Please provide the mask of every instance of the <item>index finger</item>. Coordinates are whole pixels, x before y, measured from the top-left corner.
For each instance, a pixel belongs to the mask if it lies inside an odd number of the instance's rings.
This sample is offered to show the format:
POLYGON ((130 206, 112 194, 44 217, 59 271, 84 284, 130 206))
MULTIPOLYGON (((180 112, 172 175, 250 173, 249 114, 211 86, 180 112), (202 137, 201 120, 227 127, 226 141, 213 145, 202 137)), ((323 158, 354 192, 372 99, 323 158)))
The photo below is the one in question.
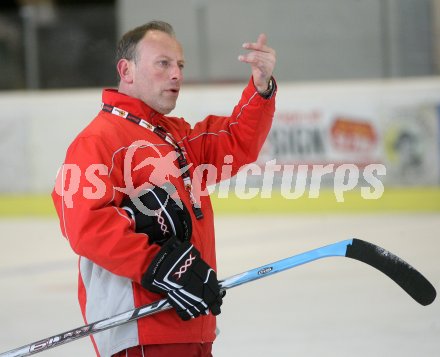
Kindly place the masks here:
POLYGON ((267 36, 263 33, 261 33, 258 37, 257 41, 257 45, 264 46, 266 45, 267 40, 267 36))
POLYGON ((256 50, 264 52, 271 52, 272 49, 266 45, 267 41, 267 36, 263 33, 258 36, 257 42, 254 42, 250 43, 250 42, 243 43, 243 48, 245 48, 251 50, 256 50))

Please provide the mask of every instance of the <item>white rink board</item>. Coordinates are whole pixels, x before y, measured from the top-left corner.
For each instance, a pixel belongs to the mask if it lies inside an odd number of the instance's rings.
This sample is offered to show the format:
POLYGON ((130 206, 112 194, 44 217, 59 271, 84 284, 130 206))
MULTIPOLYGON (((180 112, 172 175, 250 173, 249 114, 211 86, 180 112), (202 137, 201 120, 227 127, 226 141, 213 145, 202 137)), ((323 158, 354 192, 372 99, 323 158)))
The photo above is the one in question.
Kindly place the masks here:
MULTIPOLYGON (((351 163, 362 165, 369 163, 382 163, 388 166, 387 184, 438 185, 440 181, 439 134, 440 79, 435 77, 398 80, 355 81, 320 83, 292 83, 280 81, 276 101, 276 111, 272 130, 260 155, 259 165, 276 158, 279 164, 304 164, 351 163)), ((0 177, 0 192, 13 193, 46 193, 52 190, 57 171, 63 162, 67 148, 76 135, 87 125, 100 110, 101 89, 80 89, 76 90, 38 91, 0 93, 0 131, 4 137, 0 144, 0 163, 3 171, 0 177)), ((210 114, 229 115, 236 104, 246 83, 241 84, 201 86, 197 85, 184 86, 176 108, 170 115, 186 118, 192 125, 210 114)))
MULTIPOLYGON (((440 356, 440 300, 427 307, 418 305, 388 278, 364 264, 345 258, 327 258, 228 291, 219 321, 220 334, 214 346, 214 357, 247 356, 320 356, 356 357, 384 356, 411 357, 416 356, 431 357, 440 356)), ((225 277, 323 245, 354 237, 380 245, 408 261, 424 274, 438 290, 440 286, 440 266, 438 262, 440 243, 436 235, 440 227, 440 213, 427 214, 347 215, 238 216, 234 217, 220 216, 216 218, 219 277, 225 277)), ((1 323, 0 348, 1 352, 83 325, 76 299, 76 258, 60 235, 57 220, 51 219, 1 219, 0 282, 0 319, 1 323)), ((90 340, 86 338, 45 352, 40 356, 94 356, 90 340)))

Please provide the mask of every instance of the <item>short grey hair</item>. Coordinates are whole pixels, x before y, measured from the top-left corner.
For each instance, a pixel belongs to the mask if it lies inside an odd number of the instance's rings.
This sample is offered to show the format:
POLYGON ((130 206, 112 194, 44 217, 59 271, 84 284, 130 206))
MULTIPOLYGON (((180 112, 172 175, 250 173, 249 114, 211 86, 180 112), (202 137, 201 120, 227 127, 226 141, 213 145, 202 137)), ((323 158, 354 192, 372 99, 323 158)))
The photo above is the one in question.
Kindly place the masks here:
POLYGON ((173 27, 169 23, 162 21, 157 20, 153 20, 143 25, 137 27, 131 30, 124 34, 117 45, 115 62, 118 63, 122 59, 132 60, 136 61, 136 46, 145 35, 147 32, 155 30, 163 32, 175 38, 175 33, 173 27))

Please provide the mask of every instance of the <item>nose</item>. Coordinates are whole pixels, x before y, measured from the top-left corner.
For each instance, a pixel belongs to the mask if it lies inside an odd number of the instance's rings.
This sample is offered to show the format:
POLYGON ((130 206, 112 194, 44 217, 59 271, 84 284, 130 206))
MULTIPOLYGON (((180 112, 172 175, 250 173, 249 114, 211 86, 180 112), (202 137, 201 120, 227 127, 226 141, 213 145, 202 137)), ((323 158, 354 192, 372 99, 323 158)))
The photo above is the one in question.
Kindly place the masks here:
POLYGON ((172 80, 175 81, 181 81, 183 78, 183 72, 181 67, 177 64, 176 64, 172 66, 172 69, 170 75, 172 80))

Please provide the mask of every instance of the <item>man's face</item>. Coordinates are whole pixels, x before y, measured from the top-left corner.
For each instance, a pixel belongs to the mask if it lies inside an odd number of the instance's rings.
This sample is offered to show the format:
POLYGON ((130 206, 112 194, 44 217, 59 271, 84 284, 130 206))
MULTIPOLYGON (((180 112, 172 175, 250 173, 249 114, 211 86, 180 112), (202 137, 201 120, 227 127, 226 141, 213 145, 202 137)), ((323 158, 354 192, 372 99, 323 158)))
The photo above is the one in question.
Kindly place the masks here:
POLYGON ((183 78, 182 72, 184 64, 183 52, 182 48, 176 39, 161 31, 149 31, 137 45, 135 60, 131 61, 132 81, 130 91, 128 94, 141 100, 157 111, 163 114, 167 114, 175 108, 181 85, 183 78))

